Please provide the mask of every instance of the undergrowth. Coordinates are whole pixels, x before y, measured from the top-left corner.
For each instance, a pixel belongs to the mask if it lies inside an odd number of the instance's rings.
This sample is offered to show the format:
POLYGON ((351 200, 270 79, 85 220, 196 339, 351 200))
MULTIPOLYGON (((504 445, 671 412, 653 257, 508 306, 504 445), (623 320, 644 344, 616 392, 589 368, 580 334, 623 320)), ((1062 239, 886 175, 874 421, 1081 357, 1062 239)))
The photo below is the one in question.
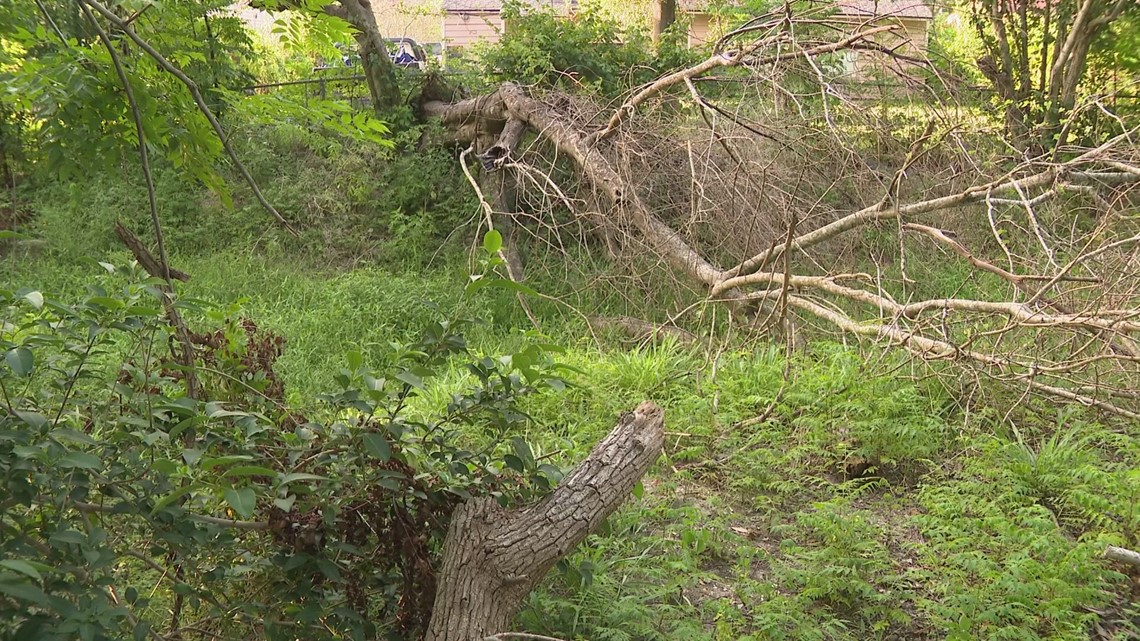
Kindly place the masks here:
MULTIPOLYGON (((420 178, 452 167, 444 155, 405 159, 384 150, 352 151, 285 127, 237 140, 271 200, 310 230, 298 241, 279 231, 238 187, 233 209, 200 192, 187 193, 170 173, 158 172, 159 195, 174 266, 191 274, 181 296, 207 299, 285 339, 277 365, 288 398, 307 398, 330 390, 349 350, 366 366, 378 366, 391 343, 412 341, 435 318, 458 311, 479 321, 467 338, 478 349, 504 353, 534 338, 565 346, 558 358, 572 373, 566 391, 525 399, 535 459, 561 464, 579 461, 622 412, 649 398, 666 408, 666 452, 629 504, 553 570, 519 615, 519 628, 560 638, 605 641, 687 639, 716 641, 913 639, 1066 640, 1137 638, 1136 581, 1099 557, 1107 543, 1135 547, 1140 526, 1140 455, 1135 426, 1100 424, 1090 412, 1011 414, 983 409, 966 414, 953 382, 934 384, 927 369, 864 347, 816 340, 789 355, 781 348, 732 343, 720 351, 668 341, 631 345, 588 332, 576 312, 546 300, 531 300, 543 327, 529 330, 512 292, 462 300, 464 231, 447 237, 476 211, 465 186, 420 178)), ((60 298, 83 290, 102 260, 122 265, 128 258, 109 231, 116 218, 143 229, 146 204, 132 175, 101 175, 80 186, 46 186, 33 194, 36 219, 28 231, 44 244, 10 254, 0 267, 5 286, 37 288, 60 298)), ((635 311, 633 299, 585 284, 559 292, 593 314, 623 315, 635 311)), ((409 411, 426 413, 471 379, 459 369, 443 371, 409 411)), ((955 266, 935 269, 915 259, 919 283, 953 282, 984 289, 993 283, 964 280, 955 266)), ((547 292, 540 270, 532 286, 547 292)), ((653 309, 678 304, 662 298, 653 309)))

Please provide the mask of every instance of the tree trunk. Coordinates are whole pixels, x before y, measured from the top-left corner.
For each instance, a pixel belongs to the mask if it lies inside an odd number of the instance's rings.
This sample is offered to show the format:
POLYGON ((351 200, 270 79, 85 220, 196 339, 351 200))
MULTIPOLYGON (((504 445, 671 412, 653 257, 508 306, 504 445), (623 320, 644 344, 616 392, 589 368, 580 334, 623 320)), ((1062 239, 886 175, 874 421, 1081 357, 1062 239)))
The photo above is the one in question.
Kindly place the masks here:
POLYGON ((657 4, 657 8, 652 31, 652 39, 655 44, 659 43, 663 33, 674 24, 676 17, 677 5, 676 0, 658 0, 657 4))
POLYGON ((518 249, 515 233, 518 202, 516 187, 516 177, 514 171, 504 166, 512 160, 512 156, 527 128, 526 122, 516 119, 510 119, 496 138, 489 132, 477 141, 479 157, 483 165, 484 191, 493 195, 494 225, 501 234, 504 242, 503 251, 509 278, 517 283, 524 280, 523 264, 518 249))
POLYGON ((398 106, 401 102, 401 94, 396 78, 395 67, 388 55, 385 41, 380 31, 369 0, 340 0, 335 4, 326 5, 325 11, 350 23, 358 31, 354 36, 358 46, 366 80, 374 108, 379 113, 398 106))
POLYGON ((605 439, 598 443, 588 457, 569 474, 554 492, 532 507, 507 512, 490 497, 469 501, 455 511, 444 546, 444 555, 435 602, 425 641, 481 641, 487 636, 507 631, 523 600, 544 577, 549 569, 604 522, 623 502, 660 453, 664 439, 663 410, 648 401, 624 417, 605 439))
POLYGON ((711 286, 723 280, 724 272, 693 249, 682 236, 655 216, 633 188, 622 176, 608 156, 598 148, 597 135, 584 136, 573 123, 547 104, 530 97, 517 85, 508 82, 501 85, 495 92, 453 104, 429 102, 422 105, 426 116, 437 118, 448 128, 457 131, 469 128, 489 130, 512 118, 522 121, 551 143, 574 162, 584 178, 607 197, 614 209, 601 219, 607 225, 623 224, 627 221, 640 231, 646 241, 660 252, 671 265, 698 281, 711 286))

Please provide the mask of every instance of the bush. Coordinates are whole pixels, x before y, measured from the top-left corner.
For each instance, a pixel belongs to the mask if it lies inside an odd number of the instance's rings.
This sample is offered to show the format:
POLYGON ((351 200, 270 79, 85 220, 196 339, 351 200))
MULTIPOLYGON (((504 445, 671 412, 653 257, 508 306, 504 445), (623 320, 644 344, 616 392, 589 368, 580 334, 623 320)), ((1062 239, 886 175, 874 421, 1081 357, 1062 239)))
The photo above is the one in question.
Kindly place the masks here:
POLYGON ((378 372, 368 366, 361 351, 349 351, 334 390, 299 406, 289 404, 275 366, 284 341, 250 321, 188 299, 176 303, 198 331, 190 331, 199 396, 188 396, 187 370, 168 354, 182 343, 165 317, 155 281, 106 265, 111 273, 92 283, 87 296, 64 302, 31 290, 0 292, 0 504, 4 516, 0 524, 0 637, 47 640, 143 638, 172 620, 218 635, 278 639, 368 638, 391 633, 414 636, 424 628, 434 594, 433 558, 440 551, 452 508, 469 496, 494 496, 504 505, 533 499, 559 480, 560 470, 537 459, 521 434, 529 419, 517 404, 523 397, 560 384, 548 353, 532 344, 497 359, 471 354, 461 333, 465 320, 431 321, 416 341, 392 345, 378 372), (427 402, 433 395, 431 379, 456 369, 466 373, 441 403, 427 402))
POLYGON ((503 16, 510 26, 498 43, 480 51, 484 75, 497 82, 506 81, 550 87, 587 88, 605 96, 615 96, 628 88, 654 79, 662 72, 682 65, 693 59, 695 54, 684 46, 686 37, 682 24, 671 30, 659 47, 654 49, 644 28, 623 25, 589 4, 570 17, 557 16, 549 10, 534 10, 512 2, 504 7, 503 16))

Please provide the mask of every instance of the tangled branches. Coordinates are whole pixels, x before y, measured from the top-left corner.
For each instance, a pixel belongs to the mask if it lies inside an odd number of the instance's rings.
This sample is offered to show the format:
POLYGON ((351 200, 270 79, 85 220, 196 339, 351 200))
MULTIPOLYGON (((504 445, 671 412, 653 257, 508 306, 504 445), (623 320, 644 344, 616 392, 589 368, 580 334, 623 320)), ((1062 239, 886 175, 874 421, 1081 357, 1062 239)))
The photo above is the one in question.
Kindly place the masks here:
POLYGON ((1140 174, 1135 129, 1119 125, 1115 134, 1083 147, 1072 145, 1012 164, 978 110, 936 98, 933 80, 899 98, 859 104, 865 86, 841 82, 834 56, 853 51, 909 78, 925 69, 912 50, 890 42, 900 25, 884 18, 843 26, 823 18, 759 17, 724 37, 706 61, 663 77, 638 90, 609 114, 561 94, 536 96, 509 82, 490 94, 455 104, 431 103, 425 109, 462 137, 491 133, 483 155, 494 159, 491 169, 530 170, 528 186, 549 196, 542 202, 574 212, 613 256, 654 257, 661 268, 639 274, 641 279, 683 278, 708 302, 724 303, 761 330, 795 322, 896 347, 934 365, 934 371, 997 381, 1019 390, 1129 418, 1140 418, 1140 345, 1140 282, 1136 254, 1140 233, 1128 212, 1140 174), (579 190, 547 171, 533 179, 542 158, 552 170, 568 160, 579 190), (537 135, 524 147, 521 126, 537 135))

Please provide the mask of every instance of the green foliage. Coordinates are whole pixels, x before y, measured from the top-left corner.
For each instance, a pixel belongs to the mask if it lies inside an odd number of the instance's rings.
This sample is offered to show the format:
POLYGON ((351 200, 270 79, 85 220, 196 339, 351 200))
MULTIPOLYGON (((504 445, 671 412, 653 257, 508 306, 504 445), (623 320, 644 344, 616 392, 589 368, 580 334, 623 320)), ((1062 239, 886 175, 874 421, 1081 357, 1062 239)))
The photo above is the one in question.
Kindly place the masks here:
MULTIPOLYGON (((465 237, 454 233, 477 211, 473 196, 462 175, 453 171, 453 157, 448 150, 436 149, 414 154, 393 151, 388 144, 361 143, 361 133, 346 137, 330 132, 329 127, 302 120, 258 124, 234 111, 230 115, 231 140, 268 199, 304 232, 296 240, 266 220, 265 213, 235 172, 222 174, 232 186, 232 208, 207 190, 188 188, 183 174, 175 168, 159 163, 154 168, 158 206, 169 244, 182 260, 217 252, 235 251, 254 245, 272 253, 304 254, 314 263, 349 264, 365 260, 395 270, 418 269, 426 263, 448 259, 461 249, 465 237)), ((36 213, 25 231, 46 241, 44 251, 68 264, 87 257, 98 258, 120 248, 111 230, 118 219, 142 234, 151 234, 145 188, 137 172, 91 172, 83 184, 47 184, 32 205, 36 213)), ((352 112, 354 120, 363 112, 352 112)))
POLYGON ((970 28, 967 16, 960 12, 938 12, 931 23, 930 42, 928 56, 937 69, 965 81, 971 85, 980 85, 986 81, 975 62, 983 55, 984 49, 982 41, 975 30, 970 28))
POLYGON ((893 630, 910 622, 901 605, 911 597, 895 567, 891 553, 881 542, 879 529, 864 513, 844 508, 842 501, 815 505, 815 510, 800 513, 780 544, 781 557, 772 563, 772 576, 778 590, 758 611, 754 626, 770 639, 789 639, 884 638, 893 630))
POLYGON ((497 44, 482 49, 480 57, 484 75, 491 80, 593 91, 605 96, 614 96, 627 89, 657 77, 662 72, 693 60, 695 54, 684 46, 685 32, 680 28, 672 29, 662 45, 655 50, 644 27, 623 25, 589 4, 571 16, 558 16, 549 10, 535 10, 517 3, 506 3, 502 16, 510 25, 497 44))
POLYGON ((319 128, 333 136, 337 136, 354 143, 375 145, 389 149, 394 148, 394 142, 390 139, 388 126, 370 111, 355 109, 344 101, 312 97, 306 97, 303 101, 279 92, 249 96, 230 94, 228 98, 241 112, 243 124, 250 127, 293 126, 319 128))
MULTIPOLYGON (((48 172, 66 177, 82 175, 96 167, 116 168, 123 159, 136 157, 138 143, 134 123, 109 53, 73 3, 48 2, 44 5, 51 22, 31 3, 6 4, 0 30, 0 81, 11 90, 0 93, 0 103, 8 110, 28 115, 34 123, 27 135, 35 136, 34 150, 48 172)), ((168 3, 148 8, 146 18, 135 22, 132 27, 200 86, 207 101, 215 110, 221 109, 220 92, 250 81, 241 61, 252 53, 249 37, 237 17, 218 14, 225 2, 197 1, 168 3)), ((221 151, 221 144, 181 83, 123 40, 120 53, 139 105, 147 141, 172 164, 213 188, 222 191, 222 183, 213 166, 221 151)))
POLYGON ((1135 503, 1140 487, 1134 471, 1135 451, 1106 449, 1105 444, 1115 439, 1096 424, 1076 422, 1071 429, 1041 439, 1039 443, 990 437, 983 440, 982 454, 968 462, 967 480, 928 485, 919 494, 926 514, 917 518, 926 545, 916 548, 926 561, 924 575, 932 581, 932 594, 923 606, 951 639, 1081 639, 1095 616, 1088 611, 1108 602, 1122 577, 1098 560, 1108 542, 1134 544, 1137 525, 1135 503))
POLYGON ((520 434, 530 419, 518 404, 523 397, 547 388, 563 388, 546 349, 532 343, 498 359, 469 354, 459 319, 430 323, 417 341, 391 345, 380 372, 368 366, 361 351, 350 351, 334 390, 304 407, 289 406, 274 366, 283 344, 281 338, 195 300, 177 301, 184 315, 208 322, 205 332, 191 334, 203 398, 186 397, 183 371, 164 353, 172 338, 155 283, 106 264, 110 273, 72 304, 26 290, 1 292, 0 477, 4 490, 0 574, 1 630, 6 637, 48 639, 145 637, 152 626, 164 625, 169 603, 222 634, 260 628, 268 639, 375 636, 377 627, 412 634, 426 623, 434 587, 430 569, 455 504, 474 495, 493 496, 506 505, 546 492, 560 476, 558 468, 541 461, 520 434), (458 368, 467 374, 442 405, 421 404, 435 377, 458 368), (235 519, 259 519, 252 526, 209 515, 229 513, 235 519), (164 584, 152 571, 165 566, 171 577, 164 584))
POLYGON ((1115 85, 1118 72, 1127 67, 1140 43, 1134 24, 1140 15, 1135 3, 1077 2, 1073 0, 1062 0, 1044 4, 1023 3, 1010 5, 989 1, 972 3, 968 9, 969 21, 978 37, 961 53, 982 51, 975 64, 994 92, 992 103, 1005 113, 1007 131, 1015 144, 1047 150, 1073 139, 1089 144, 1120 132, 1121 123, 1114 118, 1100 119, 1096 109, 1086 110, 1081 103, 1088 99, 1101 98, 1120 88, 1115 85))

